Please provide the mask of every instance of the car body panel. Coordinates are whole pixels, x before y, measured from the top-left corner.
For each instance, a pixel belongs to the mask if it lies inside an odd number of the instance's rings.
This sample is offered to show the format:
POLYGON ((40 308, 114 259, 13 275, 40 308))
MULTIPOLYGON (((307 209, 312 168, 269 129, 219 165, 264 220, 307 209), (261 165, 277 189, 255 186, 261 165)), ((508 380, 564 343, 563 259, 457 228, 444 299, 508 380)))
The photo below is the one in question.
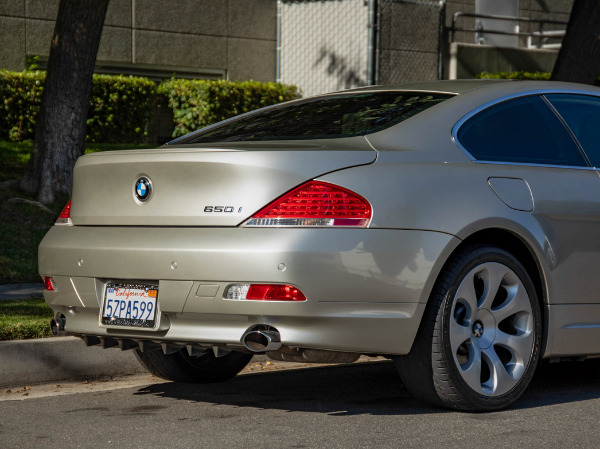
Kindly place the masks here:
POLYGON ((548 355, 554 357, 564 357, 583 356, 591 354, 600 354, 600 304, 562 304, 550 306, 548 312, 549 321, 548 326, 551 331, 548 337, 548 345, 551 349, 548 355))

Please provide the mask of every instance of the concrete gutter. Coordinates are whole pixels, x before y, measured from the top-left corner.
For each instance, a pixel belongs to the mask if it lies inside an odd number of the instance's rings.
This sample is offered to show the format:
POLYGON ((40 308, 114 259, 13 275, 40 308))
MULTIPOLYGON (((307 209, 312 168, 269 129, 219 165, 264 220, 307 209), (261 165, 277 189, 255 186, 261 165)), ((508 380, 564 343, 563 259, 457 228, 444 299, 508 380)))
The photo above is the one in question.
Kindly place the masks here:
POLYGON ((57 337, 51 338, 0 342, 0 387, 15 386, 20 386, 38 383, 54 382, 66 380, 94 379, 106 376, 117 376, 143 373, 147 372, 137 360, 132 350, 121 352, 118 348, 104 349, 98 346, 87 347, 83 341, 76 337, 57 337))

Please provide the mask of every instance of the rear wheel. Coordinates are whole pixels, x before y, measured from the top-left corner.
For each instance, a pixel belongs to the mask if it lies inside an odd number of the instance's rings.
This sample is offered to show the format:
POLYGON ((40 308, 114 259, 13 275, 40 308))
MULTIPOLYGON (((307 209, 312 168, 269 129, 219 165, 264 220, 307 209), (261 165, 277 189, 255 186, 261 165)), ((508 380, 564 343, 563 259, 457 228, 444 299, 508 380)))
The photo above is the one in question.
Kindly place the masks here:
POLYGON ((236 376, 249 362, 254 355, 233 351, 219 357, 215 356, 212 350, 208 350, 198 355, 190 356, 185 349, 171 354, 165 354, 160 351, 142 352, 136 349, 137 356, 142 365, 152 374, 163 379, 179 382, 207 383, 224 381, 236 376))
POLYGON ((471 411, 495 410, 508 406, 522 394, 530 382, 536 368, 540 355, 542 329, 540 309, 534 286, 527 272, 516 258, 502 249, 488 246, 478 246, 466 249, 453 258, 439 278, 433 291, 418 334, 410 354, 397 358, 396 366, 404 383, 411 393, 433 405, 471 411))

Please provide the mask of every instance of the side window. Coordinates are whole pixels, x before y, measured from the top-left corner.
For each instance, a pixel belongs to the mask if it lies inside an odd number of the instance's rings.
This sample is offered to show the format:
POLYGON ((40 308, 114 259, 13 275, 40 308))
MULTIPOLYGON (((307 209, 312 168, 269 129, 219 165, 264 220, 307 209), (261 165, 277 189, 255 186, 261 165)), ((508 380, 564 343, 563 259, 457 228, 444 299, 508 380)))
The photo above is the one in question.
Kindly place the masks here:
POLYGON ((562 94, 545 95, 549 102, 554 106, 573 132, 590 160, 593 166, 600 167, 600 98, 584 95, 562 94))
POLYGON ((571 166, 588 166, 570 135, 551 108, 538 96, 529 96, 504 102, 481 111, 466 121, 459 129, 457 135, 458 142, 475 158, 484 161, 491 161, 571 166))

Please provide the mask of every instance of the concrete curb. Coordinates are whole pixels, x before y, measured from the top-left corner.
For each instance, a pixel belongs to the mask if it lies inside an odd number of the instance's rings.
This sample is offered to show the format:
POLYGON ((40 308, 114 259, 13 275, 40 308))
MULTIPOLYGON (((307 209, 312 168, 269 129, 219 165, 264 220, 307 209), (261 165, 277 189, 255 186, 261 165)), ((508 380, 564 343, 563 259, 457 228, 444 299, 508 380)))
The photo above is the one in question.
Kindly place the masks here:
POLYGON ((87 347, 83 341, 76 337, 58 337, 51 338, 0 342, 0 387, 15 386, 71 380, 93 379, 105 376, 117 376, 144 373, 148 373, 137 360, 132 350, 126 351, 121 351, 117 348, 105 349, 98 347, 87 347))
MULTIPOLYGON (((29 386, 35 384, 45 384, 84 380, 93 380, 105 377, 119 377, 140 374, 149 374, 138 361, 133 350, 122 351, 117 348, 104 349, 99 346, 87 347, 83 341, 76 337, 55 337, 51 338, 0 342, 0 388, 29 386)), ((239 374, 249 374, 273 371, 313 368, 332 365, 327 364, 271 361, 265 354, 255 355, 250 364, 239 374)), ((384 361, 384 357, 361 356, 357 363, 384 361)))

